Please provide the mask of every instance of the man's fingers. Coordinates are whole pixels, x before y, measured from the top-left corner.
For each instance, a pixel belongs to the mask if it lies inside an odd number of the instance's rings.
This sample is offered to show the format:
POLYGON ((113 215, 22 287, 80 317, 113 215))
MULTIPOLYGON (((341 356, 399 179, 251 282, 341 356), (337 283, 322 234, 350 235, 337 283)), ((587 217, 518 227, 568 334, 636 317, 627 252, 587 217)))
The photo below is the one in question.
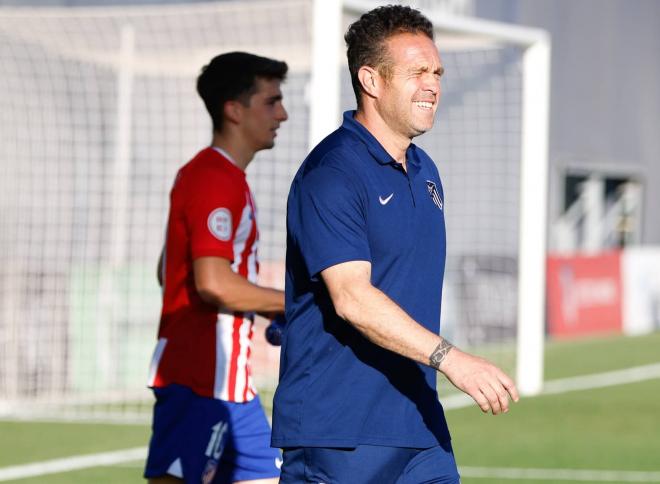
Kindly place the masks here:
POLYGON ((501 372, 498 378, 500 382, 506 390, 511 397, 514 402, 519 402, 519 395, 517 389, 513 380, 505 374, 501 372))
POLYGON ((506 413, 509 409, 509 395, 514 401, 518 399, 517 391, 514 383, 505 373, 494 367, 495 372, 489 374, 487 379, 483 383, 481 389, 482 394, 487 398, 493 415, 497 415, 501 413, 506 413))
POLYGON ((483 382, 480 389, 481 393, 485 396, 488 401, 490 409, 494 416, 502 412, 500 401, 497 392, 493 388, 488 382, 483 382))
POLYGON ((508 412, 509 406, 509 395, 505 388, 501 385, 498 380, 496 383, 497 386, 493 388, 493 389, 497 396, 500 408, 502 413, 508 412))
POLYGON ((513 382, 505 373, 497 369, 494 380, 492 382, 493 390, 497 393, 501 408, 503 413, 508 412, 509 406, 509 396, 514 399, 517 398, 517 391, 513 382))
POLYGON ((473 399, 484 413, 488 413, 491 409, 488 399, 480 390, 481 389, 477 388, 473 391, 468 392, 473 399))

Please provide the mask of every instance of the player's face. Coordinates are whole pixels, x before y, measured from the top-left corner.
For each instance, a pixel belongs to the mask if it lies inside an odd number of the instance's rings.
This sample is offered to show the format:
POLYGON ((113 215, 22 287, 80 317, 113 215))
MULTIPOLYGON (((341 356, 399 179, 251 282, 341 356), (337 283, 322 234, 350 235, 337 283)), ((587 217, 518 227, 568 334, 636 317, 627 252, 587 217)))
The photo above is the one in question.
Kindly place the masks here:
POLYGON ((390 59, 390 71, 377 102, 377 108, 386 124, 396 133, 411 138, 426 132, 432 127, 440 96, 440 79, 443 69, 437 48, 433 41, 425 35, 404 33, 394 36, 386 41, 390 59))
POLYGON ((244 108, 244 115, 242 119, 242 129, 246 138, 252 145, 255 152, 264 149, 273 148, 277 129, 288 117, 282 102, 282 94, 280 88, 281 81, 277 79, 266 79, 256 78, 256 92, 250 97, 248 106, 244 108))

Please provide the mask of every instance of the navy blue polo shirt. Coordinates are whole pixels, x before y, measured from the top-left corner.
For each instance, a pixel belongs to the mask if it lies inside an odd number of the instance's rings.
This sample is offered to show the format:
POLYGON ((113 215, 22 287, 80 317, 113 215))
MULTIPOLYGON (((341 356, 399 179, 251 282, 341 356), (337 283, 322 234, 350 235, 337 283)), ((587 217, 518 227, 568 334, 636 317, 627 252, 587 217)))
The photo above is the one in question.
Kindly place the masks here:
POLYGON ((411 144, 406 153, 407 173, 354 117, 353 111, 345 113, 342 126, 321 142, 307 157, 294 178, 288 199, 287 220, 286 303, 287 324, 281 349, 280 378, 274 401, 272 445, 276 447, 316 446, 331 447, 354 447, 362 444, 425 448, 450 440, 447 425, 436 391, 436 371, 371 343, 349 323, 337 316, 319 272, 346 261, 369 261, 371 265, 371 283, 385 293, 415 320, 434 333, 439 333, 441 296, 445 262, 446 244, 442 187, 436 166, 421 149, 411 144))

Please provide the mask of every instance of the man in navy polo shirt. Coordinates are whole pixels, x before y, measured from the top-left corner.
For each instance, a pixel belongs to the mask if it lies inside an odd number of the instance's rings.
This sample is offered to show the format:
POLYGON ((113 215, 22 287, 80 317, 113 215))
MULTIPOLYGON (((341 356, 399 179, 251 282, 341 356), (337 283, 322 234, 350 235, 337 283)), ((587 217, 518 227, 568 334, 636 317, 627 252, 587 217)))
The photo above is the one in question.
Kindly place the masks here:
POLYGON ((484 411, 496 414, 508 411, 509 398, 519 399, 511 378, 487 361, 460 351, 440 336, 440 307, 445 258, 444 196, 437 169, 431 159, 410 141, 431 128, 440 96, 440 79, 443 69, 434 41, 432 24, 416 10, 402 6, 386 6, 365 13, 346 33, 349 65, 358 111, 345 113, 343 124, 312 151, 295 176, 288 199, 286 299, 287 324, 283 338, 279 386, 275 395, 272 445, 284 449, 281 483, 458 483, 459 479, 444 415, 436 394, 436 371, 442 372, 457 387, 470 395, 484 411))

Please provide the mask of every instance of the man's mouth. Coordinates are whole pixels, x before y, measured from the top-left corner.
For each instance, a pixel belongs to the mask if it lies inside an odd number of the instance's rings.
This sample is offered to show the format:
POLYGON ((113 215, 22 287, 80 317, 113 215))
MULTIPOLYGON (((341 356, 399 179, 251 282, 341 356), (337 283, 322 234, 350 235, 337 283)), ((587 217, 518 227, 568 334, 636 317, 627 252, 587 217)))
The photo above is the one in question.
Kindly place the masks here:
POLYGON ((430 110, 434 107, 433 106, 434 103, 430 101, 414 101, 413 103, 418 107, 422 109, 430 110))

